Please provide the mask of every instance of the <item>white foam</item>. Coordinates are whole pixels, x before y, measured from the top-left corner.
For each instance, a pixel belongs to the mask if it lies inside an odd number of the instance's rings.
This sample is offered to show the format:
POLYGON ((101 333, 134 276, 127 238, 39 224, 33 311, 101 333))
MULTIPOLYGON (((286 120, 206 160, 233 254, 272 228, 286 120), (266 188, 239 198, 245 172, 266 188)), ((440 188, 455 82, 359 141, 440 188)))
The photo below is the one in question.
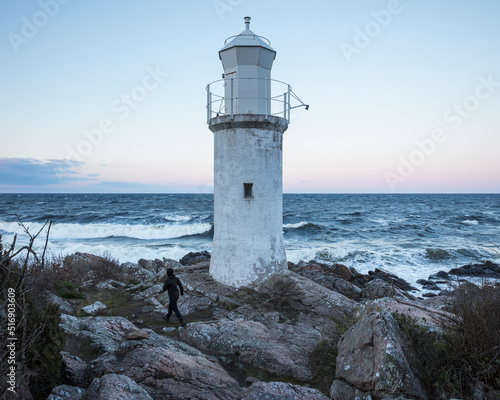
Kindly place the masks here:
POLYGON ((466 220, 461 222, 462 224, 471 225, 477 225, 480 223, 476 220, 466 220))
POLYGON ((308 224, 308 222, 305 222, 303 221, 298 223, 292 224, 285 224, 284 223, 283 228, 294 229, 302 227, 308 224))
MULTIPOLYGON (((139 239, 170 239, 185 236, 205 233, 211 229, 211 223, 206 223, 188 224, 182 225, 178 224, 150 225, 109 224, 105 223, 97 224, 80 224, 54 223, 51 228, 50 233, 50 237, 54 239, 90 239, 103 238, 112 236, 127 237, 139 239)), ((20 235, 24 234, 24 229, 15 222, 0 222, 0 229, 10 234, 16 234, 20 235)), ((29 228, 30 234, 35 234, 43 227, 43 223, 30 223, 23 224, 29 228)))
POLYGON ((373 222, 379 224, 383 226, 385 226, 389 225, 389 221, 388 220, 379 218, 375 219, 369 218, 368 221, 373 222))
MULTIPOLYGON (((163 258, 163 257, 171 259, 178 260, 190 252, 200 251, 200 247, 184 247, 176 245, 171 247, 156 248, 142 245, 134 245, 117 243, 95 244, 89 244, 76 241, 49 241, 46 254, 49 259, 72 254, 79 252, 93 254, 101 256, 109 256, 117 260, 121 263, 126 262, 131 262, 136 263, 140 258, 148 259, 163 258)), ((39 255, 43 252, 44 240, 35 241, 33 250, 39 255)), ((16 250, 25 244, 21 239, 16 246, 16 250)), ((210 244, 201 250, 211 251, 210 244)))
POLYGON ((178 222, 186 222, 191 220, 192 218, 191 216, 179 215, 171 214, 167 214, 163 216, 167 221, 178 222))
POLYGON ((293 263, 297 263, 301 261, 305 261, 316 260, 320 262, 323 260, 330 261, 336 261, 345 257, 349 254, 349 249, 344 246, 339 246, 331 247, 321 246, 323 247, 305 248, 300 248, 286 249, 287 259, 293 263))
POLYGON ((88 253, 98 255, 108 255, 121 263, 126 262, 131 262, 136 263, 140 258, 149 259, 153 259, 157 258, 162 259, 163 257, 176 260, 179 260, 189 252, 199 251, 199 249, 176 246, 159 249, 143 246, 134 246, 114 244, 98 245, 89 245, 78 243, 60 243, 54 244, 49 242, 49 248, 50 254, 59 255, 73 254, 76 252, 88 253))

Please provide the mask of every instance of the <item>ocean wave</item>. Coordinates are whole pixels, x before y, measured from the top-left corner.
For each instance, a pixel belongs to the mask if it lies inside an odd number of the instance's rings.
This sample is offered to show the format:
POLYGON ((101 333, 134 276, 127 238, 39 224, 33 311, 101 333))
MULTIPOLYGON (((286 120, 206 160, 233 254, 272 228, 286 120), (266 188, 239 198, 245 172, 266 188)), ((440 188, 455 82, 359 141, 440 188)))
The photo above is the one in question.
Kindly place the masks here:
POLYGON ((462 224, 469 225, 477 225, 480 223, 476 220, 465 220, 461 222, 462 224))
POLYGON ((298 222, 300 223, 289 224, 285 224, 283 225, 283 229, 290 229, 305 230, 305 231, 313 229, 314 230, 320 230, 325 228, 324 226, 309 222, 298 222))
POLYGON ((300 223, 290 224, 285 224, 284 223, 283 228, 288 229, 297 229, 308 225, 310 223, 306 222, 298 222, 300 223))
MULTIPOLYGON (((212 224, 208 223, 182 224, 171 225, 167 224, 155 225, 145 225, 111 224, 107 223, 89 224, 54 223, 51 228, 50 233, 50 238, 57 239, 93 239, 111 237, 126 237, 138 239, 169 239, 198 234, 202 234, 212 229, 212 224)), ((24 234, 23 228, 16 222, 0 222, 0 230, 12 234, 16 234, 20 235, 24 234)), ((25 223, 31 234, 35 234, 43 227, 43 223, 25 223)))
MULTIPOLYGON (((154 247, 141 245, 123 245, 118 243, 110 244, 84 244, 80 242, 67 242, 55 243, 49 241, 49 245, 47 250, 49 257, 57 257, 61 255, 73 254, 76 252, 80 252, 98 255, 102 256, 107 255, 119 261, 120 263, 129 262, 137 263, 140 258, 147 259, 164 258, 179 260, 188 253, 204 250, 211 251, 210 245, 201 249, 197 247, 175 245, 171 246, 154 247)), ((44 249, 40 246, 35 246, 35 250, 39 253, 44 249)))
POLYGON ((167 221, 172 222, 186 222, 192 220, 192 216, 182 215, 171 214, 167 214, 162 217, 167 221))

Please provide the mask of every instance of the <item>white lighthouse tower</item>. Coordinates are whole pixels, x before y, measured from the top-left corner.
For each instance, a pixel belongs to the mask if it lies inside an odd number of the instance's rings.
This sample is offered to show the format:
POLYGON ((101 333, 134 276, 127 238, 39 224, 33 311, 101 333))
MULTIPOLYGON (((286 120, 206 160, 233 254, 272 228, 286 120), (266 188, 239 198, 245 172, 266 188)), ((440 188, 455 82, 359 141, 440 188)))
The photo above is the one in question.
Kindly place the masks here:
POLYGON ((226 40, 225 46, 218 52, 224 68, 223 79, 207 85, 207 121, 210 129, 214 134, 214 233, 210 272, 214 279, 224 284, 236 287, 247 286, 260 282, 272 274, 288 269, 283 238, 282 215, 282 140, 289 123, 292 96, 304 105, 292 92, 290 86, 285 83, 271 80, 271 68, 276 55, 268 40, 255 34, 249 29, 250 17, 245 17, 245 30, 239 34, 226 40), (282 87, 275 96, 275 87, 282 87))

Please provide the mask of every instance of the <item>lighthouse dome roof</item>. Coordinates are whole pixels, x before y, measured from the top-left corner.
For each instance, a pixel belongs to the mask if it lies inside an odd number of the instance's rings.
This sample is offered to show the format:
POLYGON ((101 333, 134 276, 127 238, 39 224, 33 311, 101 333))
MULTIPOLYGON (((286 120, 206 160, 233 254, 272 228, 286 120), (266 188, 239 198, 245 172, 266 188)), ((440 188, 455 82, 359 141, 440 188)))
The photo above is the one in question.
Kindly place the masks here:
POLYGON ((257 35, 249 29, 250 17, 245 17, 245 21, 246 29, 242 31, 239 35, 233 36, 225 40, 225 46, 220 50, 221 52, 233 47, 241 47, 245 46, 256 47, 262 47, 275 52, 275 51, 270 45, 270 41, 262 36, 257 35))

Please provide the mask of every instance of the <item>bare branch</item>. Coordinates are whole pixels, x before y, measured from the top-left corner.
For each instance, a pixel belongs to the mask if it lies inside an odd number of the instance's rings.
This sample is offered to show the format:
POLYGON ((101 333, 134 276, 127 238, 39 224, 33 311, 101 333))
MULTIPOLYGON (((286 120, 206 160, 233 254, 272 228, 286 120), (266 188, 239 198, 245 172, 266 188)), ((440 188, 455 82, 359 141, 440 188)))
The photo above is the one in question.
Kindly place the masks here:
POLYGON ((12 244, 11 243, 10 248, 7 252, 8 257, 6 258, 10 259, 13 257, 9 255, 14 251, 14 250, 17 239, 17 235, 18 234, 14 235, 14 238, 12 244))
POLYGON ((46 250, 48 245, 48 241, 51 227, 52 226, 52 222, 50 219, 47 231, 45 244, 42 256, 41 263, 41 269, 45 268, 44 267, 46 250))

